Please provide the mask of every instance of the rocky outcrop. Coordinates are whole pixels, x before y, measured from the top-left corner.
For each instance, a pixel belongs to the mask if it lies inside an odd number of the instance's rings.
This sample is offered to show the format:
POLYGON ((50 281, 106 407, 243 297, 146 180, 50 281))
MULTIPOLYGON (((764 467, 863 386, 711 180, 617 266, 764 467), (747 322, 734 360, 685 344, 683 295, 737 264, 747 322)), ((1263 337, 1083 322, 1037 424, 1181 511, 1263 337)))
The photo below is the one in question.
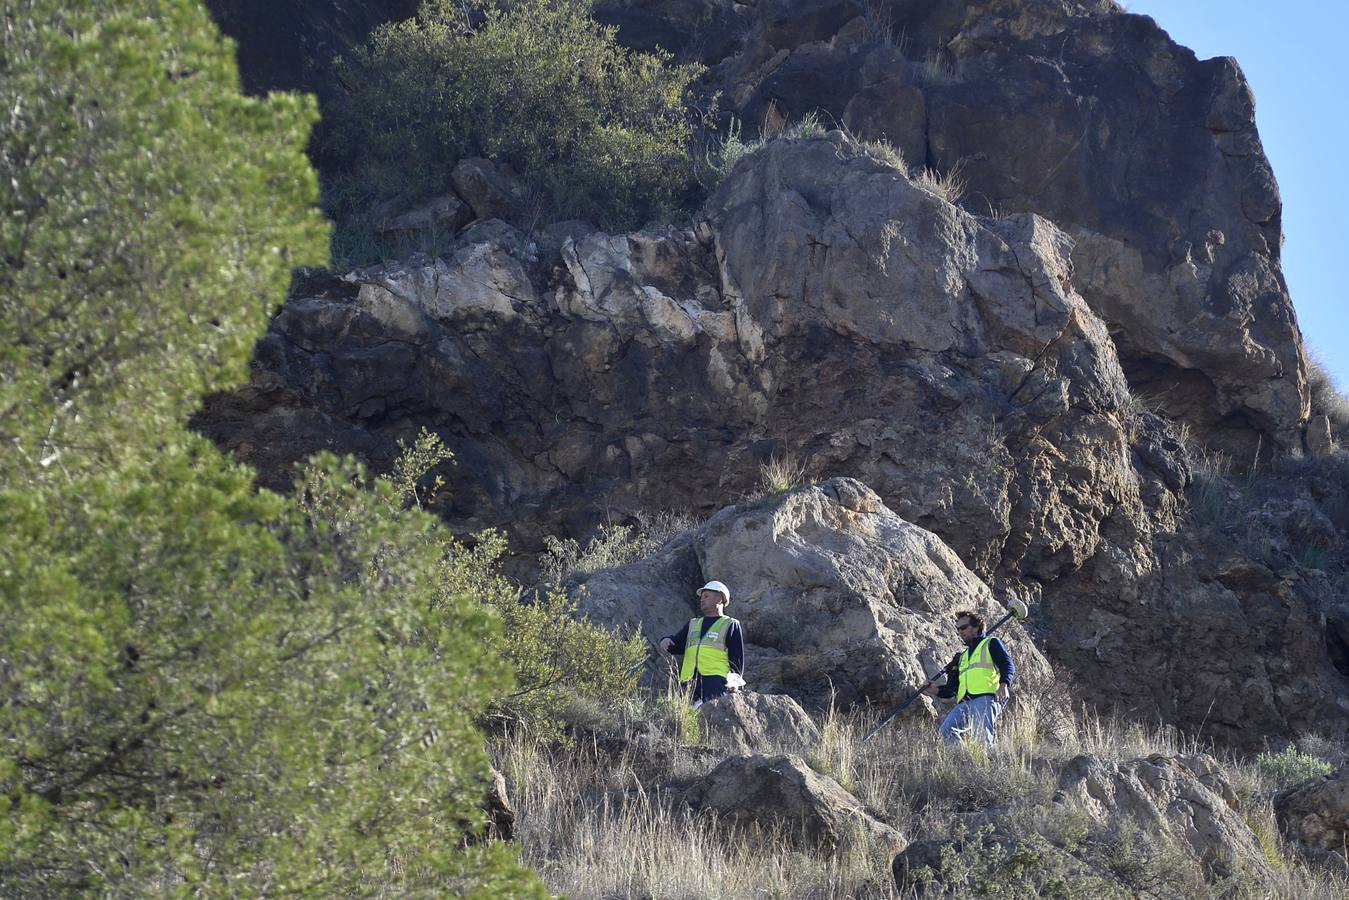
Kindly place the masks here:
POLYGON ((800 705, 789 696, 765 694, 752 691, 740 691, 702 705, 699 710, 703 742, 744 755, 786 750, 799 753, 815 746, 821 738, 819 729, 800 705))
MULTIPOLYGON (((600 0, 594 14, 631 47, 667 51, 711 66, 702 88, 751 135, 812 113, 865 139, 888 139, 912 167, 959 173, 967 184, 966 207, 979 212, 1036 212, 1073 236, 1073 284, 1110 330, 1132 387, 1243 465, 1264 450, 1301 447, 1309 399, 1305 355, 1280 265, 1281 200, 1254 123, 1253 95, 1235 60, 1203 60, 1176 44, 1148 17, 1129 14, 1111 0, 899 0, 865 3, 855 0, 677 0, 600 0)), ((244 79, 254 89, 287 88, 332 91, 328 60, 357 44, 376 23, 410 16, 416 4, 344 1, 279 12, 275 5, 211 3, 226 32, 238 38, 244 79)))
POLYGON ((1341 871, 1349 872, 1344 862, 1349 859, 1349 767, 1342 767, 1336 771, 1292 787, 1278 794, 1274 802, 1277 818, 1285 834, 1304 849, 1339 854, 1341 871))
POLYGON ((735 827, 755 826, 782 836, 800 846, 834 853, 859 842, 897 852, 904 847, 904 837, 828 776, 817 773, 796 756, 750 756, 729 758, 683 792, 678 799, 696 811, 714 814, 718 824, 735 827))
POLYGON ((1134 391, 1149 396, 1211 444, 1244 462, 1263 449, 1300 447, 1308 400, 1305 356, 1279 263, 1281 210, 1277 187, 1256 130, 1251 90, 1233 59, 1201 60, 1172 41, 1150 18, 1125 14, 1114 3, 1049 0, 867 4, 844 0, 782 0, 758 4, 740 47, 714 70, 712 82, 750 132, 816 113, 862 137, 889 140, 911 166, 960 173, 970 209, 1035 211, 1073 235, 1073 284, 1109 326, 1134 391))
MULTIPOLYGON (((599 523, 650 509, 681 509, 705 516, 754 491, 762 463, 792 455, 808 477, 849 476, 866 483, 892 515, 937 537, 978 578, 1037 600, 1036 629, 1101 702, 1256 744, 1267 734, 1341 729, 1349 721, 1315 591, 1229 577, 1227 558, 1173 537, 1191 477, 1187 453, 1169 423, 1133 404, 1107 328, 1072 287, 1072 240, 1038 215, 979 219, 933 195, 840 133, 773 142, 743 160, 710 201, 697 228, 609 235, 576 223, 530 238, 497 219, 470 225, 444 257, 415 259, 303 285, 259 345, 250 386, 210 400, 197 426, 258 468, 265 483, 287 487, 295 460, 321 448, 354 452, 384 467, 421 426, 435 430, 457 456, 431 506, 461 531, 506 526, 518 550, 538 550, 545 534, 584 537, 599 523)), ((898 670, 874 654, 809 664, 784 640, 757 670, 761 688, 796 690, 827 675, 852 696, 886 697, 919 674, 913 656, 898 670)), ((688 615, 686 592, 707 570, 692 541, 618 577, 654 597, 642 621, 664 628, 688 615)), ((887 533, 869 499, 820 498, 801 522, 845 535, 855 521, 887 533)), ((860 530, 846 539, 868 564, 893 565, 860 530)), ((893 598, 854 579, 834 596, 893 598)), ((592 617, 619 625, 627 615, 596 598, 592 617)), ((767 528, 785 528, 766 507, 758 513, 767 528)), ((866 637, 876 651, 887 641, 881 628, 866 637)), ((750 593, 772 596, 767 575, 750 593)), ((940 596, 987 597, 960 587, 940 596)), ((849 607, 882 623, 866 602, 849 607)))
POLYGON ((1131 452, 1126 387, 1105 330, 1067 284, 1069 242, 1043 219, 978 220, 909 183, 902 175, 836 134, 825 140, 773 143, 736 171, 709 207, 708 221, 695 233, 592 234, 564 242, 556 259, 500 223, 472 226, 446 258, 370 270, 291 302, 258 348, 255 382, 234 397, 215 399, 202 420, 204 429, 261 467, 265 482, 285 484, 292 460, 322 447, 349 447, 381 461, 420 424, 437 430, 459 457, 447 483, 448 517, 469 528, 510 523, 534 547, 539 531, 585 532, 603 494, 611 515, 644 507, 713 509, 753 488, 761 461, 791 451, 815 471, 859 476, 906 519, 940 533, 979 572, 1010 568, 1043 579, 1079 565, 1099 548, 1106 518, 1147 528, 1141 497, 1175 490, 1187 475, 1164 449, 1131 452), (288 428, 270 435, 268 420, 288 428))

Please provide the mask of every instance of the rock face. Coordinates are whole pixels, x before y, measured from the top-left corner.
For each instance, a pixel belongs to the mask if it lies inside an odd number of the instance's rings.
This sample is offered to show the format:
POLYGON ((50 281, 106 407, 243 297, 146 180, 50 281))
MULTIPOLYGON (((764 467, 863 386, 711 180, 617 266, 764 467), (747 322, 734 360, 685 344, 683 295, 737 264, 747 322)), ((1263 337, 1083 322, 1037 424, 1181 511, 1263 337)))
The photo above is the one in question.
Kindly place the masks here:
POLYGON ((1113 3, 1058 0, 907 2, 865 5, 849 0, 782 0, 759 3, 739 49, 715 67, 711 81, 727 100, 726 113, 738 117, 751 131, 817 112, 862 137, 888 139, 912 166, 959 173, 967 184, 966 207, 982 211, 1035 211, 1073 235, 1073 284, 1107 323, 1135 391, 1148 395, 1211 443, 1243 461, 1251 459, 1262 436, 1264 449, 1299 446, 1308 404, 1304 351, 1279 265, 1281 207, 1277 187, 1255 128, 1253 96, 1233 59, 1198 60, 1146 17, 1124 14, 1113 3))
POLYGON ((1342 767, 1336 772, 1299 784, 1280 793, 1275 799, 1276 815, 1286 835, 1306 849, 1334 852, 1344 860, 1349 858, 1349 767, 1342 767))
MULTIPOLYGON (((771 499, 730 507, 649 560, 592 576, 580 587, 582 610, 594 620, 639 629, 653 640, 673 632, 693 614, 688 596, 697 585, 714 576, 732 586, 729 614, 741 620, 746 632, 746 678, 757 691, 785 691, 816 708, 862 702, 895 703, 928 674, 943 668, 958 645, 951 625, 958 610, 980 611, 990 623, 1001 611, 988 589, 938 537, 899 518, 859 481, 839 478, 771 499)), ((1036 649, 1010 624, 1002 633, 1027 678, 1046 677, 1048 667, 1036 649)))
POLYGON ((742 754, 764 753, 783 748, 798 752, 817 745, 821 738, 819 729, 800 705, 789 696, 764 694, 751 691, 741 691, 705 704, 699 710, 704 742, 742 754))
POLYGON ((317 92, 321 97, 338 88, 328 66, 334 56, 358 46, 378 25, 411 17, 422 0, 324 0, 207 0, 206 5, 222 31, 238 43, 238 65, 245 90, 260 95, 272 90, 317 92))
POLYGON ((720 823, 733 826, 753 825, 779 832, 789 840, 812 849, 835 852, 858 841, 897 852, 904 847, 903 835, 881 820, 831 778, 813 771, 798 756, 750 756, 729 758, 682 793, 680 800, 696 810, 714 813, 720 823))
MULTIPOLYGON (((1039 215, 978 219, 920 187, 837 131, 811 140, 776 140, 742 160, 710 201, 697 228, 611 235, 570 224, 531 239, 496 219, 466 228, 448 253, 303 284, 258 347, 251 385, 209 401, 196 425, 259 469, 264 483, 286 488, 294 460, 320 449, 354 452, 385 467, 421 426, 437 431, 457 458, 432 506, 461 531, 506 526, 520 551, 538 551, 546 534, 586 537, 599 523, 650 509, 683 509, 704 516, 753 491, 763 462, 795 456, 808 478, 849 476, 864 483, 723 516, 658 560, 614 575, 630 587, 595 595, 590 612, 600 622, 633 621, 614 597, 647 590, 642 623, 656 637, 689 616, 687 593, 701 578, 720 577, 766 612, 750 614, 759 689, 790 690, 809 703, 820 703, 830 683, 849 697, 888 698, 919 675, 915 647, 896 645, 896 609, 940 617, 985 594, 969 575, 1036 600, 1035 630, 1101 702, 1255 746, 1268 733, 1344 732, 1349 714, 1316 584, 1278 575, 1285 563, 1264 564, 1264 580, 1237 573, 1231 558, 1175 534, 1191 474, 1186 452, 1170 424, 1133 403, 1107 327, 1073 288, 1073 241, 1039 215), (882 573, 942 572, 930 606, 888 575, 859 575, 873 565, 882 573), (848 639, 812 662, 808 637, 783 625, 800 617, 818 631, 833 627, 848 639), (755 548, 747 521, 785 543, 755 548), (777 561, 787 582, 755 561, 755 552, 777 561)), ((1348 521, 1330 525, 1339 541, 1348 521)))

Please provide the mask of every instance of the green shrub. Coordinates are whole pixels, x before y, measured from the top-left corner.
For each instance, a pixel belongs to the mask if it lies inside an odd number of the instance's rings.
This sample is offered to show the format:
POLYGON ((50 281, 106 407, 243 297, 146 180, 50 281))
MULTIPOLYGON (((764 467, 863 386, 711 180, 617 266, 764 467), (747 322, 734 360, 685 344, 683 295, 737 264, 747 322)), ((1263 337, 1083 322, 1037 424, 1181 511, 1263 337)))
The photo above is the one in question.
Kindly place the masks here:
POLYGON ((1263 777, 1269 781, 1276 791, 1331 772, 1333 767, 1322 759, 1301 752, 1292 745, 1277 753, 1266 751, 1256 756, 1256 764, 1263 777))
POLYGON ((442 588, 446 597, 466 593, 476 597, 497 613, 502 623, 501 654, 514 666, 517 690, 495 702, 495 711, 513 720, 522 721, 539 733, 554 736, 561 733, 561 717, 571 697, 578 695, 617 700, 633 692, 646 654, 646 643, 638 634, 625 637, 577 616, 577 600, 556 588, 529 596, 499 572, 498 563, 506 548, 506 537, 490 530, 477 536, 473 549, 451 544, 442 588))
POLYGON ((323 147, 346 172, 335 192, 354 204, 365 189, 372 198, 423 194, 444 186, 454 159, 481 155, 511 165, 553 202, 555 215, 585 216, 608 228, 630 228, 671 207, 693 172, 687 148, 691 131, 683 97, 701 67, 672 65, 668 55, 630 52, 617 43, 615 29, 595 23, 584 0, 524 0, 473 10, 446 2, 425 2, 414 19, 381 27, 355 57, 338 65, 348 92, 336 105, 323 147))
POLYGON ((603 525, 584 547, 575 538, 560 539, 553 535, 545 536, 545 552, 541 560, 541 574, 545 582, 554 585, 562 585, 571 577, 588 574, 638 561, 654 549, 640 531, 630 526, 603 525))

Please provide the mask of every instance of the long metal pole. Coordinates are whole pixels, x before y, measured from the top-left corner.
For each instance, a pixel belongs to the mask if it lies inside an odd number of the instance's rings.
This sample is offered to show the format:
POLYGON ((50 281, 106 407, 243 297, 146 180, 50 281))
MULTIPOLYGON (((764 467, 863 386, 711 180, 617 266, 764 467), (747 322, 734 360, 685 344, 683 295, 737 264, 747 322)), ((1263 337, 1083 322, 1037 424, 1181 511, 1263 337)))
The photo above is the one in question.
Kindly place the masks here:
MULTIPOLYGON (((862 743, 867 742, 887 724, 904 710, 923 693, 925 689, 935 681, 947 669, 943 669, 931 676, 918 688, 876 724, 862 739, 862 743)), ((983 633, 986 638, 1009 620, 1016 616, 1015 610, 1010 611, 983 633)))

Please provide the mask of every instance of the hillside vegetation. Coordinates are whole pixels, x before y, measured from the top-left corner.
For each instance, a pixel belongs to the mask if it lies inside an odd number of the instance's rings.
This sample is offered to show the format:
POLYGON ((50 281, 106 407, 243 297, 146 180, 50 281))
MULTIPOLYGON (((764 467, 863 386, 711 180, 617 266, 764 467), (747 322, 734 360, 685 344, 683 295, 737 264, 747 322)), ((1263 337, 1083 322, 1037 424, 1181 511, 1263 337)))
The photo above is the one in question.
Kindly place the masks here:
MULTIPOLYGON (((993 153, 957 153, 960 119, 999 101, 981 62, 1048 38, 1070 16, 1086 38, 1048 69, 1095 85, 1103 16, 1167 59, 1129 70, 1169 78, 1182 68, 1151 27, 1105 0, 1034 4, 1028 18, 910 62, 896 3, 818 3, 794 19, 773 3, 673 4, 608 4, 608 13, 655 10, 689 34, 680 55, 625 46, 586 0, 432 0, 324 64, 339 84, 322 122, 310 96, 242 96, 233 52, 197 0, 9 0, 0 40, 0 795, 0 896, 959 897, 1345 898, 1349 884, 1341 809, 1319 795, 1290 812, 1291 790, 1339 789, 1349 764, 1342 689, 1349 674, 1349 458, 1341 448, 1349 406, 1320 368, 1307 370, 1275 256, 1253 250, 1279 220, 1259 143, 1218 147, 1247 191, 1158 254, 1184 262, 1117 295, 1074 286, 1074 271, 1146 269, 1130 235, 1074 225, 1076 191, 1053 189, 1066 225, 1035 205, 995 215, 993 153), (1005 630, 1024 671, 994 747, 940 745, 926 700, 869 742, 863 736, 948 639, 955 608, 994 612, 1020 594, 1034 601, 1032 619, 1005 630), (689 616, 688 592, 707 577, 732 577, 751 645, 750 690, 693 709, 653 641, 689 616), (1161 285, 1223 325, 1162 361, 1130 302, 1161 285), (777 108, 783 83, 819 87, 841 65, 851 74, 837 114, 777 108), (908 136, 860 138, 880 85, 913 103, 892 112, 908 136), (1129 379, 1173 377, 1180 359, 1205 360, 1170 398, 1140 401, 1129 379), (1247 313, 1258 299, 1272 310, 1269 347, 1247 313), (930 104, 944 137, 913 151, 930 104), (715 41, 732 47, 717 64, 681 63, 715 41), (749 127, 720 110, 726 100, 756 115, 749 127), (989 216, 956 205, 977 193, 989 216)), ((1203 140, 1248 141, 1242 80, 1212 65, 1195 94, 1218 98, 1203 140)), ((999 17, 1020 5, 991 0, 964 10, 999 17)), ((1077 178, 1076 144, 1054 165, 1077 178)), ((1132 196, 1131 171, 1101 189, 1132 196)))

